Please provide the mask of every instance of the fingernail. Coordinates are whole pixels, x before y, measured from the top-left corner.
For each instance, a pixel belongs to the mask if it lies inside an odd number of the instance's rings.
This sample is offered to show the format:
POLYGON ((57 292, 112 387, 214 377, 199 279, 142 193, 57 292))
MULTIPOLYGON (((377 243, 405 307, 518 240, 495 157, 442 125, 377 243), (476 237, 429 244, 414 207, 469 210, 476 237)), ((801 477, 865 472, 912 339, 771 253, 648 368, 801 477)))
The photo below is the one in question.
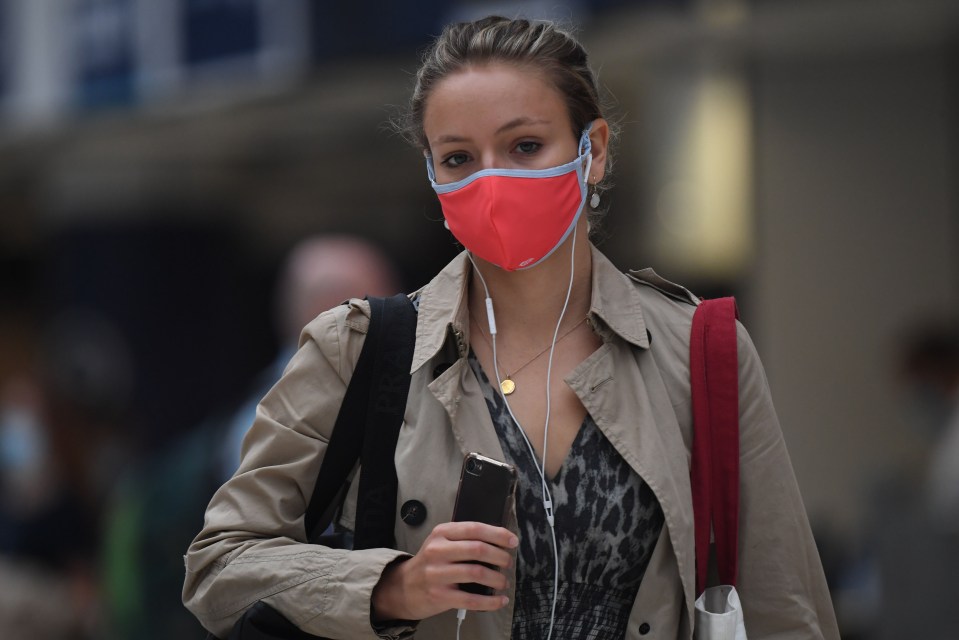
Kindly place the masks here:
POLYGON ((519 541, 517 537, 516 536, 512 536, 509 540, 509 546, 512 548, 516 548, 514 547, 518 546, 519 541))
POLYGON ((502 599, 502 606, 507 606, 509 603, 509 597, 505 596, 503 596, 502 599))

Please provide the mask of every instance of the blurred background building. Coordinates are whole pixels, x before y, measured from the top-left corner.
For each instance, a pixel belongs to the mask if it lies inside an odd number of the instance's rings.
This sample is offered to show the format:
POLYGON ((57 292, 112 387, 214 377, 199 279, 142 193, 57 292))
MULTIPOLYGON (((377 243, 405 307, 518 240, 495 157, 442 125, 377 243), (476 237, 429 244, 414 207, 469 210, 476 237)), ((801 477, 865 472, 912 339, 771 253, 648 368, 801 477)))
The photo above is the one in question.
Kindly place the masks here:
MULTIPOLYGON (((0 0, 0 473, 4 481, 0 570, 41 593, 60 588, 72 607, 31 606, 0 578, 0 636, 33 620, 49 629, 22 637, 127 637, 150 617, 150 569, 136 543, 147 503, 144 477, 182 457, 179 449, 210 417, 243 400, 281 346, 273 328, 273 285, 290 248, 307 235, 346 234, 362 237, 387 255, 404 290, 418 287, 455 254, 420 158, 387 125, 408 95, 420 51, 449 20, 498 13, 558 19, 576 27, 588 49, 621 129, 603 250, 622 268, 648 266, 704 295, 735 294, 763 358, 795 468, 821 547, 846 638, 891 638, 890 577, 928 576, 924 558, 909 562, 910 572, 883 573, 889 519, 914 521, 894 504, 921 504, 928 460, 947 429, 956 391, 940 392, 938 414, 903 367, 912 329, 959 316, 959 7, 955 0, 666 0, 339 2, 301 0, 0 0)), ((185 543, 176 538, 149 560, 179 572, 185 543)), ((946 537, 923 547, 959 551, 959 538, 946 537)), ((190 535, 200 528, 201 508, 183 514, 190 535)), ((937 638, 935 627, 911 627, 911 637, 937 638)))

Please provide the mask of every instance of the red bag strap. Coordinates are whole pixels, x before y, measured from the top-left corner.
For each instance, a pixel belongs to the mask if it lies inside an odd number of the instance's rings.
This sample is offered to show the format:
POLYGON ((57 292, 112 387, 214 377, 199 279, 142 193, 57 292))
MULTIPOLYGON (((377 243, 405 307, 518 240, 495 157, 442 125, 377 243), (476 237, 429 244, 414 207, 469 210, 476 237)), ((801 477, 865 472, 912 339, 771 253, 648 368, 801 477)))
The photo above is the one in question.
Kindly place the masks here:
POLYGON ((697 596, 705 590, 709 556, 710 532, 714 533, 719 577, 722 584, 736 585, 738 557, 739 476, 739 446, 738 367, 736 321, 738 314, 733 297, 712 300, 704 300, 697 308, 693 316, 690 346, 690 363, 693 412, 693 438, 691 474, 695 529, 696 587, 697 596))

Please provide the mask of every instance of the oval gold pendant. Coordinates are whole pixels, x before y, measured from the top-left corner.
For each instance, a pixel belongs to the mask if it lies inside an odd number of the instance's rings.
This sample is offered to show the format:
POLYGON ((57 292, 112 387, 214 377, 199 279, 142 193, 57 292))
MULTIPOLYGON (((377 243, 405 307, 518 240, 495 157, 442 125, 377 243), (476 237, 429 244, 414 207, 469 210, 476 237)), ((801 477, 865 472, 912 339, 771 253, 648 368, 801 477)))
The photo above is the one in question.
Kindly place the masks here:
POLYGON ((512 394, 515 390, 515 383, 507 376, 500 384, 501 390, 504 395, 508 395, 512 394))

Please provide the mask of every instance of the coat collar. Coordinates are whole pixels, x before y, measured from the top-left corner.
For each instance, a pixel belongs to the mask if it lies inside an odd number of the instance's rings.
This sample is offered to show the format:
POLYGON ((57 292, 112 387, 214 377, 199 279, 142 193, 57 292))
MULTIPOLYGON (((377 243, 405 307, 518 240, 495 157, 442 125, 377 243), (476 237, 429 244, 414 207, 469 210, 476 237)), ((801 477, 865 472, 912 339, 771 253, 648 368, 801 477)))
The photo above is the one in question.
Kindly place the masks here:
POLYGON ((638 287, 626 276, 615 267, 610 260, 592 244, 592 293, 590 315, 596 330, 595 318, 601 319, 612 332, 633 345, 645 349, 649 348, 649 338, 640 299, 638 287))
MULTIPOLYGON (((472 266, 464 250, 421 290, 419 298, 419 313, 416 332, 416 342, 411 370, 416 371, 435 356, 452 333, 456 341, 460 357, 465 356, 468 348, 469 321, 467 299, 468 284, 472 266)), ((650 346, 637 285, 614 266, 596 247, 591 245, 592 265, 592 287, 590 311, 590 325, 608 342, 613 334, 638 347, 646 349, 650 346)))

